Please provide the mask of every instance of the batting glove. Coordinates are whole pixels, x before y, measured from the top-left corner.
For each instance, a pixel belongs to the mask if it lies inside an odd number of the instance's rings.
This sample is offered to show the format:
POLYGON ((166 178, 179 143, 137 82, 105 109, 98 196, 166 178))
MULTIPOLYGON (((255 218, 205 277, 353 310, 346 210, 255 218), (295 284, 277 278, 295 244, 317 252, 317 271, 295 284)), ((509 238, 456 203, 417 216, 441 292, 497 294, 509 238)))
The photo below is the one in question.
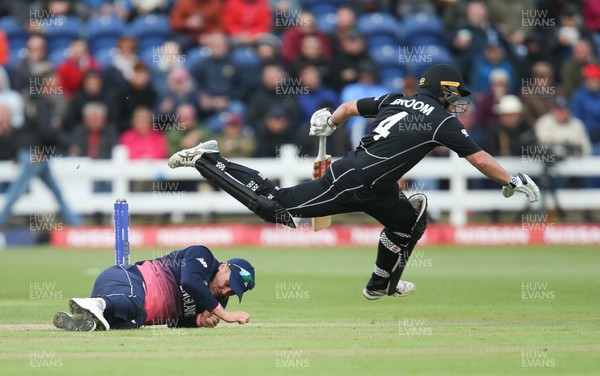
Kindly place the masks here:
POLYGON ((507 198, 512 196, 516 190, 517 191, 526 194, 530 202, 531 203, 539 201, 540 197, 540 191, 538 187, 528 175, 522 173, 518 173, 517 175, 511 177, 511 179, 509 183, 503 186, 502 190, 503 196, 507 198))
POLYGON ((332 114, 331 110, 327 108, 323 108, 316 111, 312 116, 310 120, 310 127, 309 136, 328 136, 332 134, 336 129, 338 125, 332 122, 331 119, 332 114))

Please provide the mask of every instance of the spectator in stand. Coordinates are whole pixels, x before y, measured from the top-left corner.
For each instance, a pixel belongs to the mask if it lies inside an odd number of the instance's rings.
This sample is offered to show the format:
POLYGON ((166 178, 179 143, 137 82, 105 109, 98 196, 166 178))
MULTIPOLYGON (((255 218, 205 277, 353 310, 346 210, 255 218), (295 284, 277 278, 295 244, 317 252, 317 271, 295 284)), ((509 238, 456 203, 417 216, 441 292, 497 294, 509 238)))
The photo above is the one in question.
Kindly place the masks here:
MULTIPOLYGON (((378 84, 377 69, 376 65, 369 61, 365 61, 360 64, 358 70, 358 81, 344 87, 340 96, 340 100, 342 103, 367 97, 376 97, 382 95, 387 94, 388 90, 384 87, 378 84)), ((348 120, 346 124, 350 135, 350 142, 353 149, 357 147, 362 137, 374 119, 368 119, 363 117, 355 116, 348 120)))
POLYGON ((572 56, 572 48, 577 42, 584 39, 587 40, 591 38, 591 34, 586 30, 581 18, 581 13, 578 6, 574 4, 565 4, 562 10, 559 12, 558 23, 555 27, 545 29, 546 33, 546 38, 550 40, 548 48, 557 66, 560 66, 567 59, 572 56))
POLYGON ((307 35, 302 40, 300 47, 300 56, 290 65, 288 70, 294 77, 298 77, 301 68, 307 65, 312 65, 317 67, 322 77, 329 77, 331 71, 329 62, 323 58, 323 47, 320 39, 315 35, 307 35))
POLYGON ((10 55, 11 54, 10 47, 6 33, 2 30, 0 30, 0 66, 6 66, 9 61, 10 55))
POLYGON ((285 107, 279 104, 275 103, 266 111, 264 118, 259 125, 258 140, 258 157, 268 157, 273 158, 279 156, 279 151, 282 145, 294 143, 295 130, 290 120, 289 114, 285 107))
POLYGON ((12 90, 9 76, 4 67, 0 66, 0 105, 7 106, 10 108, 11 119, 10 120, 11 126, 18 129, 24 125, 25 115, 25 104, 23 98, 19 92, 12 90))
POLYGON ((317 67, 313 65, 307 65, 300 69, 299 74, 300 81, 307 90, 309 92, 305 95, 300 95, 298 98, 298 104, 300 111, 300 119, 301 123, 307 123, 315 111, 323 107, 319 107, 321 103, 330 103, 331 108, 336 108, 339 104, 339 98, 336 91, 328 87, 323 86, 321 73, 317 67))
POLYGON ((89 53, 86 41, 82 39, 71 41, 68 54, 69 54, 68 58, 59 65, 56 71, 61 83, 66 99, 71 100, 76 92, 80 89, 86 72, 92 70, 100 70, 101 68, 99 64, 95 61, 89 53))
POLYGON ((192 148, 204 140, 210 139, 211 133, 204 125, 199 122, 196 109, 192 104, 181 104, 176 108, 176 112, 175 122, 164 127, 168 143, 168 156, 182 149, 192 148))
POLYGON ((167 156, 167 140, 164 134, 154 130, 153 123, 153 117, 152 112, 149 108, 139 107, 134 111, 132 121, 132 127, 121 136, 119 143, 126 146, 129 151, 129 159, 165 159, 167 156))
MULTIPOLYGON (((483 53, 476 57, 470 73, 470 89, 475 96, 490 89, 490 77, 491 71, 497 68, 501 68, 507 72, 510 78, 514 76, 514 70, 510 61, 505 55, 505 51, 501 45, 495 42, 486 44, 483 53)), ((509 82, 509 89, 512 90, 515 85, 511 82, 509 82)))
MULTIPOLYGON (((0 105, 0 161, 6 161, 14 159, 17 151, 16 149, 17 137, 15 129, 11 124, 11 108, 6 105, 0 105)), ((0 192, 4 192, 5 188, 2 181, 0 181, 0 192)))
POLYGON ((178 41, 183 50, 185 51, 197 44, 203 44, 203 36, 217 32, 221 32, 223 29, 222 21, 223 13, 223 7, 220 0, 179 0, 174 5, 171 11, 170 16, 171 26, 173 30, 179 33, 178 41))
MULTIPOLYGON (((83 124, 80 124, 76 127, 73 138, 73 142, 68 151, 70 156, 85 157, 93 159, 110 159, 112 155, 112 150, 118 142, 118 134, 113 124, 108 123, 108 109, 105 104, 98 102, 90 102, 85 105, 82 110, 83 118, 83 124)), ((110 192, 113 184, 109 181, 93 181, 93 192, 110 192)), ((100 224, 99 213, 96 216, 96 222, 100 224)))
POLYGON ((240 100, 246 96, 240 81, 240 75, 244 73, 237 70, 238 68, 232 58, 228 39, 225 33, 214 33, 205 37, 206 46, 210 53, 198 66, 194 67, 191 73, 202 90, 200 94, 200 103, 201 117, 206 118, 205 122, 210 129, 214 132, 220 131, 223 125, 219 115, 225 111, 234 111, 242 114, 244 107, 244 103, 240 100))
POLYGON ((118 40, 117 45, 116 54, 112 61, 111 65, 105 68, 104 76, 107 84, 106 87, 113 95, 123 89, 134 74, 134 67, 140 60, 137 54, 137 42, 133 37, 127 36, 123 36, 118 40))
POLYGON ((571 110, 574 116, 580 119, 584 124, 589 135, 592 145, 594 155, 600 155, 600 65, 587 65, 584 69, 583 77, 584 81, 580 88, 574 93, 571 102, 571 110))
POLYGON ((520 82, 529 78, 532 77, 532 73, 533 67, 537 62, 544 61, 548 62, 551 61, 550 55, 547 48, 545 48, 545 41, 543 35, 536 31, 535 31, 528 34, 525 38, 523 44, 525 49, 524 54, 521 59, 516 62, 518 69, 518 77, 520 82))
POLYGON ((132 18, 152 13, 166 13, 170 5, 174 1, 168 0, 125 0, 125 6, 129 11, 130 17, 132 18))
POLYGON ((314 35, 321 41, 322 51, 322 58, 327 61, 331 60, 332 56, 332 52, 329 40, 326 34, 325 34, 317 29, 315 16, 311 13, 304 10, 298 17, 298 19, 293 23, 294 27, 286 30, 281 36, 282 42, 282 51, 281 51, 283 63, 287 65, 297 60, 301 54, 301 45, 305 36, 310 35, 314 35))
POLYGON ((151 75, 151 83, 160 97, 165 96, 169 91, 168 76, 174 69, 182 67, 184 62, 186 61, 186 57, 182 53, 182 48, 176 41, 167 41, 161 45, 157 54, 153 58, 153 63, 150 67, 151 75))
POLYGON ((42 76, 50 72, 54 68, 47 58, 46 40, 42 35, 34 34, 28 38, 27 45, 26 54, 15 67, 12 72, 12 83, 14 88, 24 96, 30 95, 31 80, 42 76))
POLYGON ((215 137, 219 145, 220 152, 232 158, 249 158, 255 156, 257 148, 257 143, 253 133, 245 126, 243 117, 237 114, 229 113, 225 122, 222 133, 221 133, 215 137))
MULTIPOLYGON (((496 26, 489 21, 487 5, 482 1, 473 1, 467 4, 467 22, 456 29, 451 38, 450 46, 454 56, 456 57, 457 67, 465 78, 469 79, 471 76, 471 67, 476 58, 481 52, 485 46, 491 43, 498 44, 508 47, 508 43, 504 39, 498 30, 496 26)), ((469 81, 470 86, 478 83, 469 81)))
POLYGON ((87 157, 94 159, 110 159, 112 154, 112 149, 118 142, 118 135, 114 126, 108 122, 108 109, 105 104, 98 102, 89 102, 82 108, 83 123, 77 126, 74 133, 73 142, 68 151, 70 156, 87 157))
POLYGON ((225 0, 223 12, 223 25, 226 33, 234 40, 235 44, 250 45, 254 43, 263 34, 270 33, 272 25, 272 16, 268 0, 225 0))
POLYGON ((12 181, 6 192, 4 208, 0 212, 0 226, 5 224, 11 217, 12 207, 25 192, 34 177, 39 177, 51 191, 59 205, 62 218, 68 225, 78 225, 82 224, 81 218, 74 214, 64 199, 58 185, 51 172, 49 161, 55 158, 61 158, 63 151, 68 145, 63 144, 59 132, 60 128, 55 122, 54 100, 53 96, 56 91, 56 78, 49 75, 43 82, 44 87, 40 88, 39 95, 31 96, 27 105, 28 109, 23 127, 19 129, 16 137, 17 159, 21 169, 16 179, 12 181))
POLYGON ((264 67, 261 80, 262 84, 251 93, 246 108, 246 113, 249 123, 258 134, 259 124, 263 123, 268 111, 274 104, 278 104, 286 110, 289 126, 294 129, 298 127, 299 110, 296 97, 299 92, 303 93, 304 89, 298 85, 293 84, 284 70, 279 65, 268 65, 264 67))
POLYGON ((549 112, 553 102, 557 95, 554 80, 554 74, 551 64, 541 61, 534 65, 532 71, 533 77, 527 81, 527 84, 522 86, 521 95, 524 107, 523 112, 525 119, 529 124, 533 124, 543 115, 549 112))
POLYGON ((356 22, 356 14, 354 10, 351 6, 342 4, 336 11, 336 28, 329 36, 331 43, 334 58, 344 53, 343 43, 350 38, 354 38, 357 33, 356 22))
POLYGON ((132 116, 135 108, 140 107, 154 108, 157 100, 157 94, 150 82, 150 73, 148 67, 140 61, 134 67, 132 76, 128 81, 125 88, 115 97, 114 103, 115 123, 120 134, 129 129, 131 125, 132 116))
POLYGON ((77 125, 82 124, 82 111, 85 105, 91 102, 108 103, 108 96, 105 91, 101 74, 97 71, 91 70, 85 73, 82 87, 76 94, 68 106, 65 119, 63 130, 71 134, 75 131, 77 125))
POLYGON ((168 78, 168 84, 169 92, 159 100, 158 110, 163 114, 174 114, 175 110, 179 105, 184 103, 191 104, 198 106, 200 93, 196 90, 195 83, 193 79, 184 67, 177 67, 170 72, 168 78))
POLYGON ((329 85, 336 90, 341 91, 343 87, 351 83, 357 82, 358 78, 358 69, 361 64, 369 63, 374 64, 367 51, 367 41, 363 35, 355 31, 351 31, 346 36, 340 40, 339 50, 335 55, 331 65, 331 73, 326 80, 329 85))
POLYGON ((595 49, 600 55, 600 2, 593 0, 584 0, 583 5, 583 16, 586 28, 591 32, 595 45, 595 49))
POLYGON ((594 64, 596 60, 593 53, 592 47, 589 41, 585 40, 581 40, 573 46, 572 57, 564 62, 561 69, 561 83, 567 97, 568 99, 580 87, 583 80, 582 74, 584 67, 590 64, 594 64))
MULTIPOLYGON (((548 164, 556 163, 568 158, 573 157, 590 156, 592 150, 590 140, 584 125, 580 120, 572 116, 569 109, 569 104, 567 100, 564 96, 557 96, 553 102, 550 111, 539 118, 534 127, 538 143, 546 149, 548 154, 553 158, 545 161, 548 164)), ((582 188, 588 180, 593 185, 593 179, 584 179, 573 177, 556 176, 556 174, 552 174, 552 185, 556 188, 582 188)), ((584 213, 587 218, 591 217, 589 210, 584 213)))
POLYGON ((564 96, 558 96, 553 100, 549 112, 541 116, 536 122, 534 126, 536 136, 539 144, 545 146, 558 146, 565 149, 565 155, 574 156, 588 156, 592 154, 591 142, 584 124, 578 119, 571 114, 568 101, 564 96))
POLYGON ((510 94, 509 85, 510 78, 507 72, 501 68, 495 68, 490 74, 490 88, 479 96, 473 101, 477 104, 476 123, 485 130, 489 128, 492 125, 497 123, 497 115, 495 111, 495 107, 503 96, 510 94))
POLYGON ((495 109, 498 115, 498 123, 492 126, 488 132, 488 144, 486 149, 492 156, 521 156, 527 152, 527 147, 535 145, 535 138, 530 125, 526 123, 522 115, 522 104, 519 98, 513 95, 504 95, 495 109))
POLYGON ((271 5, 273 10, 272 13, 274 17, 274 26, 272 32, 279 36, 290 27, 297 24, 297 17, 302 11, 302 0, 270 0, 271 5))
POLYGON ((279 64, 281 59, 280 54, 281 42, 277 36, 270 34, 266 34, 257 39, 255 45, 255 49, 258 56, 263 66, 273 64, 279 64))
MULTIPOLYGON (((168 146, 168 156, 184 148, 191 148, 197 145, 203 140, 212 139, 212 134, 208 128, 199 121, 196 108, 193 105, 184 103, 176 107, 174 121, 170 124, 164 124, 162 128, 165 132, 168 146)), ((199 186, 197 181, 184 180, 186 181, 178 181, 173 185, 177 191, 196 191, 201 187, 210 187, 209 183, 199 186)))
POLYGON ((459 118, 463 126, 468 132, 469 136, 479 145, 484 145, 486 142, 486 130, 479 122, 477 116, 479 109, 477 105, 472 103, 469 107, 459 118))

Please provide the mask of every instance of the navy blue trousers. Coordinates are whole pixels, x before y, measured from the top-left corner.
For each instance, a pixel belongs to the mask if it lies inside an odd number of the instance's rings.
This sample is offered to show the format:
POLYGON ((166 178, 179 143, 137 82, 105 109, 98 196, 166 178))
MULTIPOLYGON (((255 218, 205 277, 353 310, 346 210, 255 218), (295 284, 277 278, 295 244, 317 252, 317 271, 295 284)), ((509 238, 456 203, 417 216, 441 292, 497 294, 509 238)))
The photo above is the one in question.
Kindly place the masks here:
POLYGON ((104 316, 110 325, 112 329, 129 329, 138 328, 143 325, 146 318, 146 314, 144 310, 145 290, 144 291, 143 279, 136 266, 130 265, 114 265, 103 271, 96 279, 92 292, 91 297, 96 298, 103 298, 106 302, 106 308, 104 312, 104 316))

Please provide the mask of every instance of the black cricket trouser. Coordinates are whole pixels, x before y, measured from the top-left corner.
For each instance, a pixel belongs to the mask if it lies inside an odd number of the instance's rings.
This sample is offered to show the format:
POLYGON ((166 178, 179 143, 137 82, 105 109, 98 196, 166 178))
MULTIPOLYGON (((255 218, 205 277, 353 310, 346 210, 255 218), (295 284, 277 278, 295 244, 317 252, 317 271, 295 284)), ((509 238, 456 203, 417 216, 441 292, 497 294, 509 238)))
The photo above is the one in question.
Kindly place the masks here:
POLYGON ((367 183, 363 182, 361 172, 354 167, 353 158, 343 158, 332 163, 330 167, 321 179, 304 182, 292 187, 284 188, 277 187, 270 181, 266 179, 257 171, 235 163, 230 162, 216 154, 204 154, 207 158, 216 164, 223 163, 225 172, 244 185, 260 182, 259 187, 256 192, 261 195, 272 198, 278 202, 294 216, 307 217, 317 217, 350 212, 363 212, 373 217, 390 230, 410 234, 417 217, 416 211, 396 184, 392 184, 387 188, 375 190, 369 187, 367 183))

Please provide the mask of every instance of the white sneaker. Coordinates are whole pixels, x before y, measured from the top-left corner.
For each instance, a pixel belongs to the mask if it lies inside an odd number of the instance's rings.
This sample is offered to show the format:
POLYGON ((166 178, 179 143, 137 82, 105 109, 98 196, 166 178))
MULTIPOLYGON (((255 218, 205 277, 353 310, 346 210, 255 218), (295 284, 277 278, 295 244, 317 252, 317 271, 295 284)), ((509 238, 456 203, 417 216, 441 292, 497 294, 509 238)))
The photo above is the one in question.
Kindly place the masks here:
POLYGON ((196 161, 205 153, 218 153, 218 144, 216 140, 210 140, 199 144, 195 147, 187 149, 182 150, 173 154, 168 161, 168 166, 172 169, 185 166, 186 167, 194 167, 196 161))
MULTIPOLYGON (((395 293, 389 296, 396 297, 403 297, 407 296, 411 294, 416 290, 416 286, 414 283, 400 280, 397 285, 395 293)), ((387 289, 377 290, 368 290, 366 287, 363 291, 363 296, 369 300, 377 300, 383 296, 387 296, 387 289)))
POLYGON ((104 317, 103 312, 106 307, 106 303, 103 299, 99 298, 74 298, 69 301, 69 305, 71 312, 74 316, 77 315, 91 315, 96 323, 96 330, 110 330, 110 325, 104 317))

